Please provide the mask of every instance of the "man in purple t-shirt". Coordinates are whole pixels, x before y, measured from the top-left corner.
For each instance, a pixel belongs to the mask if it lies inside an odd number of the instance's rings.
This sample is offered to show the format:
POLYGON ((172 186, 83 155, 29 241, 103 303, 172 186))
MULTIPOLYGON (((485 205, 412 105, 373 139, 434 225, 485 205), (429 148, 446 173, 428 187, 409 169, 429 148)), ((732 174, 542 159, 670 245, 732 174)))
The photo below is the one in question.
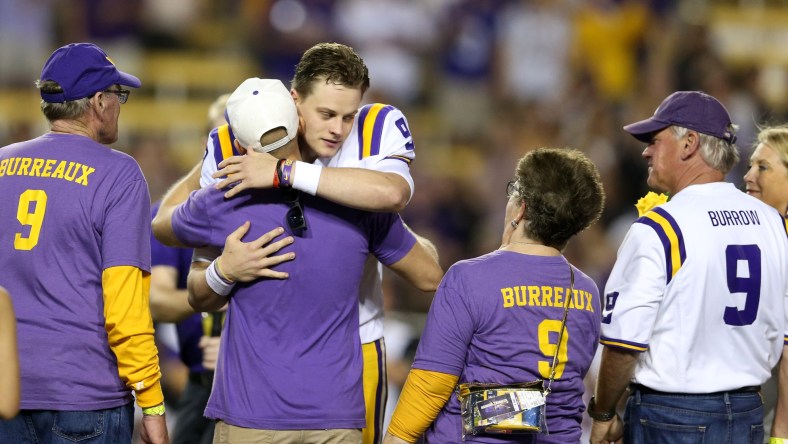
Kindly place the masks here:
MULTIPOLYGON (((213 391, 205 415, 219 419, 216 435, 220 442, 272 439, 275 432, 277 442, 290 442, 294 432, 305 433, 306 442, 360 441, 365 415, 362 387, 362 359, 358 325, 358 286, 369 253, 394 270, 412 278, 422 272, 421 256, 412 252, 416 239, 396 214, 370 213, 341 206, 318 197, 302 194, 288 187, 288 161, 301 158, 295 132, 297 121, 296 107, 281 82, 269 81, 248 92, 250 100, 271 104, 259 111, 261 148, 273 147, 272 154, 282 160, 279 189, 245 191, 228 201, 216 188, 205 188, 196 192, 172 214, 170 230, 176 239, 159 238, 195 247, 224 247, 226 238, 237 228, 252 220, 247 236, 253 239, 284 225, 295 241, 278 252, 284 255, 296 254, 298 261, 281 263, 277 269, 290 275, 287 280, 265 279, 236 285, 230 294, 213 391)), ((192 291, 189 298, 196 310, 209 311, 224 305, 229 299, 212 292, 192 291)), ((209 268, 219 280, 223 276, 215 260, 209 268)))
POLYGON ((131 442, 133 418, 133 389, 138 405, 143 408, 142 437, 145 443, 168 443, 158 358, 148 300, 150 272, 150 211, 148 187, 137 163, 130 156, 106 147, 117 140, 119 112, 130 93, 121 86, 141 87, 139 79, 118 70, 106 54, 94 44, 80 43, 61 47, 48 58, 37 83, 42 99, 41 108, 51 127, 45 135, 0 149, 0 284, 10 290, 17 313, 21 376, 21 413, 11 420, 0 422, 0 443, 50 442, 54 439, 83 439, 90 436, 92 443, 131 442))

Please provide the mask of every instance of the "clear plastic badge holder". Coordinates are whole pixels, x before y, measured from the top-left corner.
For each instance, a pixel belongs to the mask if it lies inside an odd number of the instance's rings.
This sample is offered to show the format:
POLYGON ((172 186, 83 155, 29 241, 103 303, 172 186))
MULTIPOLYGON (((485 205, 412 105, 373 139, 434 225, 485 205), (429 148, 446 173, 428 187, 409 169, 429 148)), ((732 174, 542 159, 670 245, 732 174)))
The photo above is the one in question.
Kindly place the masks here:
POLYGON ((544 422, 545 392, 542 379, 527 383, 509 385, 474 383, 464 383, 459 386, 460 403, 463 426, 463 439, 468 435, 476 435, 481 433, 492 434, 535 433, 547 432, 544 422))
MULTIPOLYGON (((462 383, 457 388, 463 426, 462 435, 464 441, 467 435, 490 434, 521 434, 548 433, 545 417, 546 402, 554 379, 559 347, 556 347, 547 388, 541 379, 530 382, 510 384, 484 383, 462 383)), ((566 324, 570 297, 566 297, 558 344, 561 344, 566 324)), ((570 265, 570 295, 574 294, 574 272, 570 265)))

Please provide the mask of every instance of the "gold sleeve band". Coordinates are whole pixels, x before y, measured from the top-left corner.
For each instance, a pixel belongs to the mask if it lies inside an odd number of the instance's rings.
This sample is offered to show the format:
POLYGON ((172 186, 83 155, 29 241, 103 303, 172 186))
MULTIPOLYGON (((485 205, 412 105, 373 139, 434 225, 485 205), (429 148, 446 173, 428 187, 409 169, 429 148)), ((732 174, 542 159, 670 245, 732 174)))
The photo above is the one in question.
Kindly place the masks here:
POLYGON ((137 405, 144 408, 163 403, 163 397, 160 381, 161 376, 157 348, 154 341, 154 330, 149 305, 150 274, 132 266, 118 266, 105 269, 102 276, 105 324, 110 347, 117 359, 119 376, 126 386, 136 392, 137 405))
POLYGON ((392 417, 389 427, 388 432, 410 443, 416 442, 433 422, 452 394, 457 384, 459 377, 454 375, 417 369, 412 369, 409 374, 392 417))

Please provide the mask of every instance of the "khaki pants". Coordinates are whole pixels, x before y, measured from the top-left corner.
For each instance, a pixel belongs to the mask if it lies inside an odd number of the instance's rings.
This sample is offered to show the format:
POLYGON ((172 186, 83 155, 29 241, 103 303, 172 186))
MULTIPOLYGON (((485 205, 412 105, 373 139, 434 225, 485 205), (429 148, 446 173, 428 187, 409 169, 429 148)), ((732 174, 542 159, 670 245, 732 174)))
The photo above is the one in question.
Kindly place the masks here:
POLYGON ((252 429, 234 426, 220 420, 217 421, 213 440, 213 444, 360 444, 362 440, 362 434, 360 429, 330 429, 308 430, 272 430, 252 429))

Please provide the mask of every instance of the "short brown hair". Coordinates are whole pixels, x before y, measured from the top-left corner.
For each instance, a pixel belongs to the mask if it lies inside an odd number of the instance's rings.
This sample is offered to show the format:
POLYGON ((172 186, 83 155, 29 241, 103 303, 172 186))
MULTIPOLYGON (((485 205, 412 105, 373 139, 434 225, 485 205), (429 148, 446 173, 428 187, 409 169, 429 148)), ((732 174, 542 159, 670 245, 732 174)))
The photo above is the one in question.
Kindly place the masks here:
POLYGON ((295 73, 291 83, 291 88, 297 91, 299 95, 306 97, 312 92, 312 84, 316 81, 322 81, 342 85, 347 87, 361 89, 362 96, 369 87, 370 82, 368 69, 363 60, 351 47, 338 43, 319 43, 307 50, 302 56, 295 69, 295 73))
POLYGON ((525 230, 529 236, 549 246, 562 249, 571 237, 588 227, 600 217, 603 207, 605 197, 599 173, 596 167, 587 156, 575 149, 540 148, 530 152, 521 158, 516 169, 516 178, 519 200, 525 203, 525 230))

